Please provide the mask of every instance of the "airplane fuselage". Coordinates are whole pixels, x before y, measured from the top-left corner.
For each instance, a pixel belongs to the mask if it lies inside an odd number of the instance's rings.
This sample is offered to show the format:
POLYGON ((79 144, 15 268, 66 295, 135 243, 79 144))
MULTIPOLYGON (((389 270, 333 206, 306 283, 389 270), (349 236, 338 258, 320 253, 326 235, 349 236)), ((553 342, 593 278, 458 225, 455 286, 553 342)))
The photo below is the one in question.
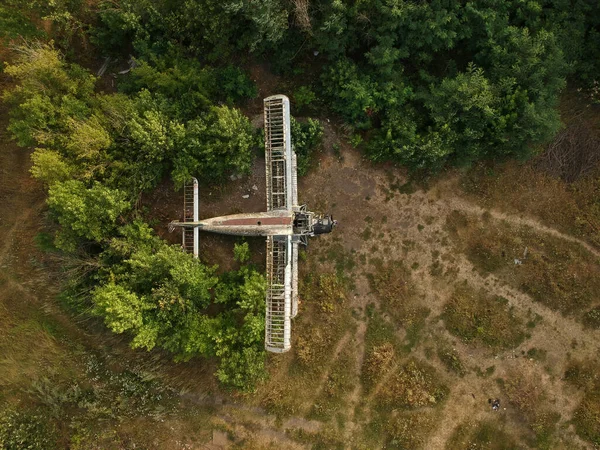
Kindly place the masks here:
POLYGON ((275 211, 251 213, 234 214, 206 219, 195 222, 187 222, 181 225, 188 227, 197 227, 201 230, 206 231, 224 234, 246 236, 273 236, 280 235, 284 236, 294 234, 294 212, 287 210, 273 210, 275 211))

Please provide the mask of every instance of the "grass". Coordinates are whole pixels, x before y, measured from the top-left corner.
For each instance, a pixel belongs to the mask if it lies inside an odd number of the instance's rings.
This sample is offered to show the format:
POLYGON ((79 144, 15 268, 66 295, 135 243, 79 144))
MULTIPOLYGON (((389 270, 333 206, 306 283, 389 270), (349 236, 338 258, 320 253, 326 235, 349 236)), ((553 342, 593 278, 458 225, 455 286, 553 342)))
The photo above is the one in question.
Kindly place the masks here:
POLYGON ((510 162, 491 166, 493 170, 486 164, 477 164, 463 176, 461 183, 462 191, 485 206, 513 213, 522 213, 539 218, 546 225, 557 228, 566 233, 581 237, 596 245, 600 245, 600 210, 595 200, 599 182, 598 173, 592 173, 570 185, 557 178, 552 177, 534 168, 533 163, 523 164, 510 162))
POLYGON ((448 371, 453 372, 459 376, 462 377, 467 373, 466 369, 457 351, 453 349, 446 347, 440 347, 437 352, 438 357, 442 363, 448 371))
POLYGON ((458 426, 446 444, 446 450, 463 450, 467 449, 480 450, 512 450, 523 449, 524 447, 518 445, 512 436, 508 433, 495 421, 483 421, 475 423, 465 423, 458 426))
POLYGON ((416 288, 411 278, 411 273, 401 261, 380 262, 375 267, 375 272, 367 275, 372 290, 379 299, 382 310, 391 316, 395 323, 403 326, 407 332, 407 351, 415 346, 419 338, 419 334, 423 327, 430 310, 421 304, 417 295, 416 288))
POLYGON ((572 420, 575 426, 577 434, 582 438, 599 447, 600 445, 600 363, 596 360, 573 360, 568 365, 565 372, 564 379, 569 383, 583 391, 583 397, 575 411, 572 420))
POLYGON ((315 401, 309 414, 310 418, 321 420, 328 420, 334 417, 343 424, 344 419, 349 412, 346 407, 347 395, 351 392, 358 381, 354 369, 356 362, 356 356, 355 348, 351 346, 346 346, 341 353, 331 368, 327 377, 324 388, 321 394, 315 401))
POLYGON ((340 242, 335 242, 328 247, 325 255, 322 260, 333 263, 337 276, 341 279, 350 284, 351 284, 351 279, 350 274, 356 266, 356 250, 347 251, 340 242))
POLYGON ((538 233, 528 227, 513 227, 504 222, 469 217, 461 213, 455 211, 447 217, 447 228, 459 248, 474 266, 484 274, 492 273, 500 277, 510 284, 528 294, 535 300, 566 315, 572 314, 580 318, 585 310, 597 303, 597 294, 600 290, 600 264, 594 256, 578 244, 545 234, 538 233), (515 264, 515 259, 521 260, 522 264, 515 264))
POLYGON ((517 347, 525 340, 526 336, 523 321, 508 305, 507 300, 501 297, 489 295, 482 291, 477 292, 464 283, 463 285, 457 287, 444 307, 443 317, 447 330, 465 342, 497 349, 508 349, 517 347))
POLYGON ((538 372, 526 369, 518 373, 511 371, 501 384, 509 402, 522 416, 531 434, 528 440, 530 446, 541 449, 549 449, 553 447, 557 430, 557 424, 561 415, 553 409, 548 399, 541 376, 538 372))

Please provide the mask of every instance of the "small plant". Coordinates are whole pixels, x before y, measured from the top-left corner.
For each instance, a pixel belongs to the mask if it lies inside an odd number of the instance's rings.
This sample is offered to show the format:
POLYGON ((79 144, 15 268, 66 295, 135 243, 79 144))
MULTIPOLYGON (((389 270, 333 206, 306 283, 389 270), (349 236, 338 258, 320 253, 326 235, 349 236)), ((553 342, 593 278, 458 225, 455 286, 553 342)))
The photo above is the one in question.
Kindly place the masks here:
POLYGON ((439 348, 438 351, 438 356, 440 360, 448 370, 453 372, 462 377, 466 374, 466 370, 456 350, 448 348, 439 348))
POLYGON ((547 351, 543 349, 535 348, 536 347, 529 349, 526 354, 527 358, 535 360, 540 362, 544 362, 546 359, 547 355, 547 351))
POLYGON ((316 99, 316 95, 309 86, 300 86, 294 93, 294 98, 296 105, 300 108, 305 107, 303 106, 308 106, 316 99))
POLYGON ((360 134, 356 133, 352 135, 350 139, 350 144, 355 148, 357 148, 362 144, 363 140, 362 136, 360 134))
POLYGON ((237 244, 239 243, 234 244, 234 259, 240 263, 244 263, 248 261, 250 258, 250 253, 249 246, 248 242, 244 242, 240 244, 237 244))
POLYGON ((588 311, 584 316, 583 321, 585 325, 591 328, 600 329, 600 306, 599 306, 588 311))
POLYGON ((342 156, 341 151, 341 146, 338 142, 332 144, 332 150, 336 158, 341 159, 342 156))

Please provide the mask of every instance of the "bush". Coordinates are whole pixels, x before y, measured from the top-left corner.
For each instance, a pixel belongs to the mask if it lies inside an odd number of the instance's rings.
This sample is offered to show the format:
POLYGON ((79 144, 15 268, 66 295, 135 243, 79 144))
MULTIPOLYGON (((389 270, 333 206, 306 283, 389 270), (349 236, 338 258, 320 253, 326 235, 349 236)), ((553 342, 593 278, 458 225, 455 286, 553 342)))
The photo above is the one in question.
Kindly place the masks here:
POLYGON ((323 136, 323 127, 318 120, 309 118, 306 123, 302 123, 291 117, 291 130, 292 144, 297 156, 297 170, 299 176, 305 175, 310 167, 312 154, 320 146, 323 136))
POLYGON ((7 450, 48 450, 58 448, 58 434, 55 425, 43 414, 30 411, 17 411, 8 409, 2 412, 0 416, 0 448, 7 450))
POLYGON ((294 93, 293 97, 297 107, 301 108, 305 106, 309 106, 316 98, 316 94, 313 91, 309 86, 300 86, 294 93))

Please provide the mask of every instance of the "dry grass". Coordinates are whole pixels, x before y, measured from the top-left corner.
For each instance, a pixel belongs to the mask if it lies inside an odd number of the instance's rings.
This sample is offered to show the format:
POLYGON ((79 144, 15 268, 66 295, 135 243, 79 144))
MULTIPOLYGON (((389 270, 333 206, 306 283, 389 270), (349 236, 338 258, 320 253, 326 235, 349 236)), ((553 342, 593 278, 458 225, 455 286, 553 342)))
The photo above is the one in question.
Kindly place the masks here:
POLYGON ((494 221, 488 217, 478 218, 454 211, 447 219, 447 227, 459 250, 465 253, 471 263, 483 273, 493 273, 512 285, 531 295, 535 300, 563 313, 581 316, 584 310, 597 304, 597 292, 600 292, 600 264, 594 256, 578 244, 545 234, 539 233, 528 227, 513 227, 504 222, 494 221), (522 264, 515 264, 515 259, 521 260, 522 264))
POLYGON ((573 418, 573 422, 580 437, 591 442, 596 446, 600 446, 600 363, 596 360, 574 360, 569 363, 565 372, 565 380, 578 388, 584 392, 583 398, 575 411, 573 418))
POLYGON ((351 376, 352 362, 356 357, 354 348, 340 348, 339 355, 334 355, 336 346, 345 334, 355 326, 350 311, 344 307, 346 302, 346 288, 344 282, 334 273, 323 273, 316 275, 309 275, 303 279, 301 289, 303 294, 302 311, 293 325, 295 341, 292 350, 289 354, 272 357, 279 363, 271 380, 260 386, 255 398, 269 412, 281 417, 300 415, 332 419, 342 406, 345 394, 357 380, 351 376), (313 407, 306 402, 315 397, 318 392, 322 392, 313 407), (282 378, 274 375, 286 371, 282 378), (324 379, 323 386, 319 385, 319 379, 324 379))
POLYGON ((358 382, 358 378, 355 372, 356 359, 357 355, 354 347, 348 346, 341 353, 331 368, 327 376, 322 390, 312 406, 310 416, 312 418, 326 421, 335 418, 342 426, 346 421, 351 411, 348 410, 347 405, 348 396, 358 382))
POLYGON ((547 226, 554 227, 564 232, 581 238, 596 246, 600 246, 600 207, 596 199, 600 181, 598 169, 570 185, 560 179, 535 169, 531 163, 525 165, 514 162, 510 162, 490 167, 482 164, 476 166, 464 175, 461 184, 464 193, 485 207, 504 211, 515 214, 523 214, 537 218, 547 226))
POLYGON ((375 266, 376 272, 368 275, 371 288, 380 300, 381 307, 387 313, 398 323, 407 328, 422 323, 429 313, 429 309, 419 302, 417 290, 411 279, 411 273, 400 260, 383 263, 375 266))
POLYGON ((66 350, 51 332, 51 328, 39 320, 39 312, 27 302, 23 301, 23 293, 9 287, 0 291, 0 297, 6 299, 12 299, 8 302, 0 301, 0 387, 7 392, 28 386, 32 381, 41 375, 40 368, 46 367, 44 375, 49 376, 59 373, 68 373, 72 368, 72 362, 69 362, 66 350), (6 303, 10 303, 10 307, 6 307, 6 303), (21 302, 12 300, 21 299, 21 302))
POLYGON ((465 423, 458 426, 446 444, 446 450, 513 450, 524 449, 524 447, 518 445, 513 436, 506 431, 495 421, 485 421, 474 423, 465 423))
POLYGON ((399 408, 414 408, 437 405, 447 397, 449 390, 441 381, 439 375, 435 369, 427 364, 415 359, 410 359, 396 369, 395 372, 379 390, 375 396, 375 400, 379 409, 387 411, 399 408))
POLYGON ((371 260, 376 271, 367 275, 373 293, 378 297, 381 309, 391 317, 394 323, 402 326, 406 329, 405 351, 409 351, 416 346, 421 337, 421 333, 425 325, 425 321, 430 312, 429 308, 424 305, 415 284, 411 278, 411 273, 401 261, 391 261, 371 260))
POLYGON ((503 382, 504 391, 510 404, 516 408, 522 416, 531 432, 532 436, 530 444, 536 448, 544 449, 548 449, 552 448, 557 429, 556 425, 560 418, 560 414, 554 410, 548 400, 548 396, 544 386, 545 384, 540 373, 529 365, 520 372, 510 372, 503 382))
POLYGON ((526 337, 523 320, 515 314, 508 304, 507 300, 481 292, 477 292, 465 284, 457 287, 447 303, 445 304, 443 316, 446 327, 450 332, 468 343, 483 345, 496 349, 505 349, 514 348, 521 344, 526 337))
POLYGON ((388 436, 386 444, 386 448, 411 449, 419 449, 424 447, 431 432, 439 421, 438 412, 430 409, 425 410, 394 412, 390 415, 383 428, 388 436))

